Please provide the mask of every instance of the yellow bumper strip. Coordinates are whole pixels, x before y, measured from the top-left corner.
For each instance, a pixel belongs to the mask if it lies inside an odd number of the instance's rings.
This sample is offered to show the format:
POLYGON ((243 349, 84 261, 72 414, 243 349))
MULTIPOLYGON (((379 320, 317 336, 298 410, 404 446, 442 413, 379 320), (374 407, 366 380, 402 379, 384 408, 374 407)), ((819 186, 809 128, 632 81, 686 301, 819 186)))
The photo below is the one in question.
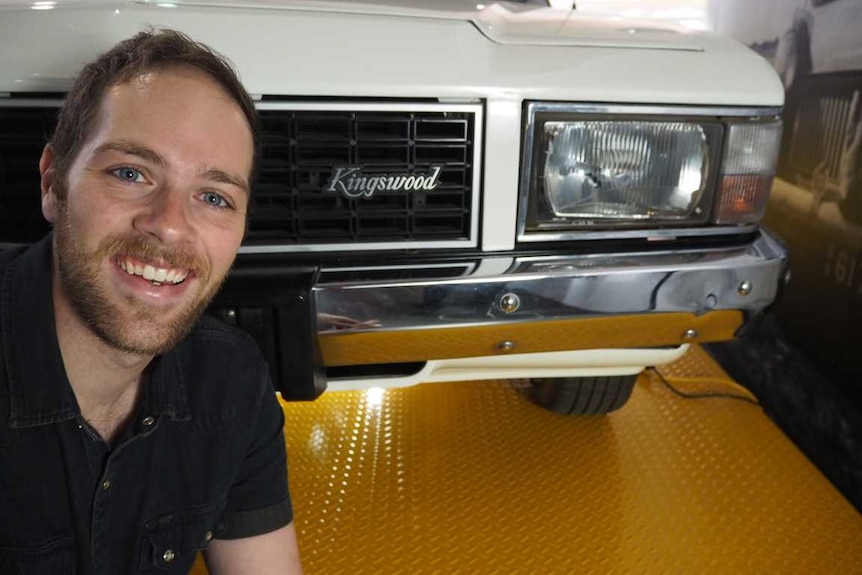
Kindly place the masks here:
POLYGON ((668 313, 572 319, 513 324, 428 329, 350 333, 343 332, 321 334, 319 341, 326 366, 337 366, 408 362, 465 357, 479 357, 505 353, 532 353, 586 349, 639 348, 679 345, 683 343, 720 341, 732 339, 743 320, 741 311, 730 310, 713 312, 699 316, 688 313, 668 313), (685 334, 690 329, 698 333, 694 338, 687 338, 685 334))

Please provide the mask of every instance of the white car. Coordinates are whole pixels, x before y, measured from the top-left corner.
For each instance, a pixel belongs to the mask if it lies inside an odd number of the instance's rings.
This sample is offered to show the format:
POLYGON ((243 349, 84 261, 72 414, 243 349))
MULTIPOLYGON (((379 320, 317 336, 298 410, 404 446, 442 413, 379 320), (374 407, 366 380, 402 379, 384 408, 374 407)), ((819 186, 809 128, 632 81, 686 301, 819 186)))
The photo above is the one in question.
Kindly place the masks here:
POLYGON ((568 414, 606 413, 623 405, 643 368, 679 358, 689 343, 729 339, 774 301, 787 272, 785 248, 758 225, 770 190, 781 131, 782 84, 768 63, 733 40, 650 23, 590 18, 535 2, 445 2, 214 0, 160 2, 3 0, 0 4, 0 227, 5 244, 33 242, 47 231, 39 213, 36 162, 64 92, 84 62, 148 25, 176 28, 222 52, 234 62, 262 115, 264 150, 248 237, 215 312, 255 334, 272 364, 277 386, 287 398, 313 397, 324 389, 497 378, 529 378, 540 404, 568 414))

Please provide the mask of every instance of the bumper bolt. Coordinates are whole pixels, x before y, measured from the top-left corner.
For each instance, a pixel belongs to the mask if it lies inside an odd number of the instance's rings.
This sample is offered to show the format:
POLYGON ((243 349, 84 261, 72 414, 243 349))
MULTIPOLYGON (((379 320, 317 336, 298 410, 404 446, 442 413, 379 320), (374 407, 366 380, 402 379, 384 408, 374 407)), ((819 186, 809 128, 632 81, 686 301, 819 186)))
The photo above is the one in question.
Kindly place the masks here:
POLYGON ((512 313, 518 310, 520 306, 520 298, 516 294, 512 293, 507 293, 501 297, 500 304, 501 309, 507 313, 512 313))
POLYGON ((698 331, 693 329, 689 329, 684 332, 683 337, 684 340, 691 340, 695 339, 698 335, 698 331))
POLYGON ((738 293, 743 296, 748 296, 751 292, 753 288, 752 283, 748 281, 743 281, 738 288, 738 293))
POLYGON ((515 347, 515 343, 511 341, 503 341, 498 344, 497 347, 500 352, 505 353, 511 352, 515 347))

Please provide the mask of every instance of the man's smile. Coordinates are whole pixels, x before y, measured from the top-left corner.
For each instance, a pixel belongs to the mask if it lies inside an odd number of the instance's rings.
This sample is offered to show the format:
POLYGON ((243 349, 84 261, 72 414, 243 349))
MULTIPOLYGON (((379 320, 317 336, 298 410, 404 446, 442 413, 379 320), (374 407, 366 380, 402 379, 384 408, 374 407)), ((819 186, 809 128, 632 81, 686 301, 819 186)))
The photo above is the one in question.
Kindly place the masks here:
POLYGON ((179 267, 164 267, 158 264, 147 263, 128 256, 117 256, 115 261, 120 268, 128 274, 139 276, 151 282, 156 285, 160 285, 163 283, 176 285, 182 283, 192 271, 188 269, 179 267))

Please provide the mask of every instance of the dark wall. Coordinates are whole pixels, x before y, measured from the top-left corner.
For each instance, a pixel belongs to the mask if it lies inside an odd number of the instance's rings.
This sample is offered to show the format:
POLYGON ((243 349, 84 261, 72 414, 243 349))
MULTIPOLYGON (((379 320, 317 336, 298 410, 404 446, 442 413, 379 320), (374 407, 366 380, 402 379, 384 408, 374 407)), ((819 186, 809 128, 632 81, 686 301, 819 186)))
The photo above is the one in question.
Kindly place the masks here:
POLYGON ((862 407, 862 212, 862 4, 862 0, 758 0, 715 0, 711 8, 715 31, 739 39, 768 59, 779 73, 786 87, 783 140, 778 172, 764 224, 787 242, 790 249, 792 280, 774 312, 784 334, 853 402, 862 407))

